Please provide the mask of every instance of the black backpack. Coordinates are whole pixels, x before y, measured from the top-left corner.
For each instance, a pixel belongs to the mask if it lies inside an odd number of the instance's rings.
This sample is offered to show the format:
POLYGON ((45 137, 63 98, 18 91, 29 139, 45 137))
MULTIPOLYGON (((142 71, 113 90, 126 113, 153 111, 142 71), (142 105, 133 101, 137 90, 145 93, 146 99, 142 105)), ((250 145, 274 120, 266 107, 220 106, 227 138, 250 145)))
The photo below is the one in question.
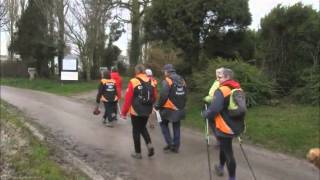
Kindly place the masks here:
POLYGON ((145 105, 151 105, 153 104, 154 92, 154 88, 151 83, 151 80, 150 80, 147 82, 146 82, 141 79, 137 77, 137 78, 140 82, 140 85, 137 86, 138 92, 137 97, 140 104, 145 105))
POLYGON ((108 101, 109 102, 115 102, 116 92, 117 94, 116 89, 115 83, 111 82, 108 82, 104 84, 104 90, 103 94, 104 96, 108 101))
POLYGON ((180 77, 178 81, 173 80, 174 79, 170 78, 172 81, 172 84, 170 88, 169 94, 169 98, 175 106, 179 109, 184 109, 186 104, 186 100, 187 94, 186 86, 183 79, 181 78, 180 77))

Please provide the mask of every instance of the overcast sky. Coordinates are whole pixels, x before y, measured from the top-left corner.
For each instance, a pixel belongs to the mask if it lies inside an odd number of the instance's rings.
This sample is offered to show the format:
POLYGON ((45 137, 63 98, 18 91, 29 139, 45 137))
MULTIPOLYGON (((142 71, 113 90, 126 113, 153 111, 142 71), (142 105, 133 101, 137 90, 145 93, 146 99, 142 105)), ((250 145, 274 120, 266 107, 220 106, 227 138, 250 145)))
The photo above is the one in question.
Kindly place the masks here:
MULTIPOLYGON (((280 3, 285 6, 292 5, 298 2, 301 2, 306 5, 312 5, 313 8, 319 11, 319 4, 320 0, 249 0, 249 5, 250 11, 252 15, 252 23, 250 27, 252 29, 256 29, 260 28, 260 19, 270 12, 272 8, 273 8, 278 4, 280 3)), ((125 28, 127 32, 127 33, 123 34, 122 37, 114 44, 116 45, 122 50, 122 54, 126 56, 127 50, 128 41, 130 38, 130 30, 129 25, 126 25, 125 28)), ((8 44, 7 39, 7 33, 1 32, 1 38, 0 36, 1 43, 0 50, 0 54, 7 54, 7 48, 8 44)), ((128 17, 127 13, 124 10, 123 15, 127 17, 128 17)))

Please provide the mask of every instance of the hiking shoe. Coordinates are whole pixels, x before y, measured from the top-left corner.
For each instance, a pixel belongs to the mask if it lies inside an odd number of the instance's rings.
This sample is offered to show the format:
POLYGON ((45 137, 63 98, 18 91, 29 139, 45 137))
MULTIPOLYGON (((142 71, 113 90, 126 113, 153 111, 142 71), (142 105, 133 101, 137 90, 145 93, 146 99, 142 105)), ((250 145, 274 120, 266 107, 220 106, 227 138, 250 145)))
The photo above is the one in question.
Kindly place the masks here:
POLYGON ((164 147, 163 150, 166 154, 167 153, 171 151, 171 147, 172 146, 168 145, 164 147))
POLYGON ((154 129, 155 127, 155 125, 154 124, 150 124, 149 127, 150 129, 154 129))
POLYGON ((148 156, 150 157, 154 155, 154 148, 152 147, 150 148, 148 148, 148 156))
POLYGON ((222 167, 218 165, 214 165, 215 173, 219 176, 223 176, 224 174, 224 172, 223 167, 222 167))
POLYGON ((175 153, 179 153, 179 147, 175 146, 171 146, 170 150, 175 153))
POLYGON ((142 159, 142 157, 141 153, 133 153, 132 152, 131 157, 137 159, 142 159))
POLYGON ((106 124, 107 127, 113 127, 113 123, 108 121, 106 124))

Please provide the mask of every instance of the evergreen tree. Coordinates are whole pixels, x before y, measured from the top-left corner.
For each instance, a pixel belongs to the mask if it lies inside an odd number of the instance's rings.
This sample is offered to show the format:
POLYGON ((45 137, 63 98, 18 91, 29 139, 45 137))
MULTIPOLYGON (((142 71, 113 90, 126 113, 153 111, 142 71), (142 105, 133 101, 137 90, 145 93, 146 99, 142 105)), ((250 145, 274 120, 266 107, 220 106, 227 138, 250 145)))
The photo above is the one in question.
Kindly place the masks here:
POLYGON ((205 0, 154 0, 151 7, 147 9, 145 20, 146 35, 148 40, 153 40, 172 41, 177 47, 182 49, 184 52, 186 62, 190 70, 192 66, 197 65, 202 47, 203 43, 213 36, 223 36, 225 32, 232 31, 237 32, 245 29, 251 22, 251 17, 248 6, 248 0, 213 0, 209 1, 205 0))
MULTIPOLYGON (((22 60, 26 62, 30 66, 35 66, 37 70, 38 75, 48 77, 49 75, 48 62, 55 54, 55 46, 51 40, 50 42, 50 37, 48 33, 48 21, 47 17, 43 12, 41 8, 34 0, 30 0, 26 9, 23 13, 20 20, 17 23, 18 32, 15 34, 15 38, 10 48, 12 48, 15 52, 21 56, 22 60)), ((42 0, 44 4, 47 0, 42 0)))
POLYGON ((279 5, 275 8, 266 16, 261 20, 260 41, 261 41, 260 50, 263 54, 263 56, 261 64, 265 71, 278 82, 283 93, 287 93, 299 82, 302 72, 307 68, 318 67, 319 63, 320 47, 320 16, 316 11, 309 6, 305 6, 300 3, 298 3, 290 7, 286 7, 279 5))

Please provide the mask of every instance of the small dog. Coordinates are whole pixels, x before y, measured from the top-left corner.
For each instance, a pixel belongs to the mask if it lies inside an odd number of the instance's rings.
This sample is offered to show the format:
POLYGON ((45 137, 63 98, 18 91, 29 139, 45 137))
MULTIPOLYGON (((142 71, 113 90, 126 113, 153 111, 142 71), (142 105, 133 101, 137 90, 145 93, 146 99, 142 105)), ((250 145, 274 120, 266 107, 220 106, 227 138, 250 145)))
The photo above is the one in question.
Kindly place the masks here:
POLYGON ((308 161, 312 163, 319 169, 320 169, 320 148, 313 148, 311 149, 310 149, 307 155, 307 157, 308 161))

